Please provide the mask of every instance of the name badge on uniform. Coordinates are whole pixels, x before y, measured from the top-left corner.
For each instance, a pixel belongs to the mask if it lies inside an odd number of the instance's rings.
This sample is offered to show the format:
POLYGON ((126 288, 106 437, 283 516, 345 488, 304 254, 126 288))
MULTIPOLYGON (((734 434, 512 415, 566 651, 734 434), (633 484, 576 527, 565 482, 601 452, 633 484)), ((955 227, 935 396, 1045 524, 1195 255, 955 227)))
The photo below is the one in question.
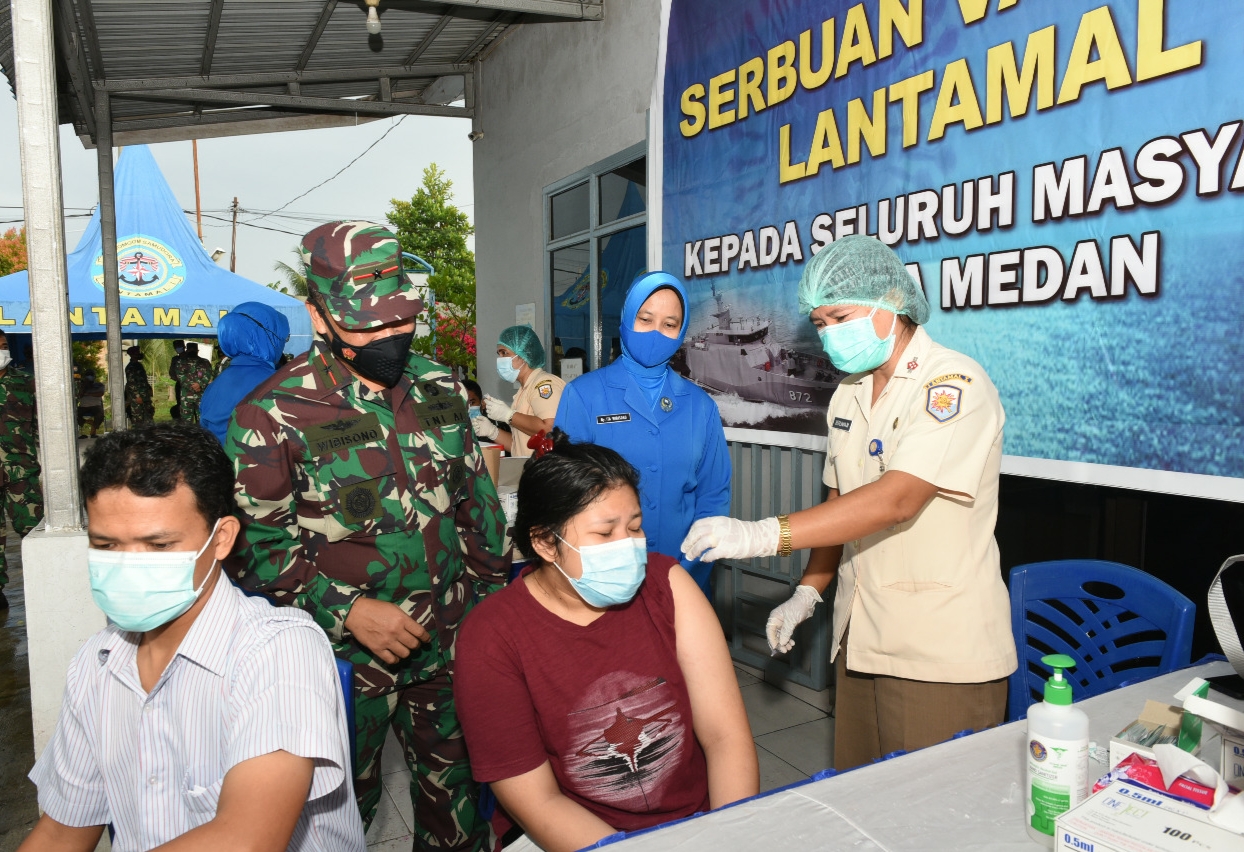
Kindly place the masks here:
POLYGON ((849 419, 839 417, 835 417, 832 423, 832 428, 844 431, 849 431, 853 422, 849 419))
POLYGON ((465 403, 460 397, 450 396, 426 401, 412 403, 415 413, 424 429, 434 428, 438 429, 455 424, 465 425, 469 422, 465 403))
POLYGON ((367 444, 382 441, 383 435, 377 414, 371 413, 359 413, 354 416, 305 428, 304 433, 309 451, 315 456, 330 454, 367 444))
POLYGON ((598 425, 623 422, 627 422, 631 420, 630 413, 617 413, 615 414, 607 414, 597 416, 596 421, 598 425))

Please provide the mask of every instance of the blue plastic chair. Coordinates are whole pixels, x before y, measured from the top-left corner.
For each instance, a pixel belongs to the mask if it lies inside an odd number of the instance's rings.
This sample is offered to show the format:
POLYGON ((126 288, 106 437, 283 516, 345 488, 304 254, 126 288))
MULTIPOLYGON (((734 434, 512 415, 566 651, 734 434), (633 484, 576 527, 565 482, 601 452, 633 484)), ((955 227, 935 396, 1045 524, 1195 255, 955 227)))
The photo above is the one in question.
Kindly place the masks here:
POLYGON ((335 657, 334 658, 339 679, 343 693, 347 727, 348 727, 351 770, 353 775, 356 759, 356 742, 355 709, 353 693, 353 664, 335 657))
POLYGON ((1020 662, 1008 685, 1008 721, 1026 718, 1028 706, 1042 699, 1044 684, 1052 672, 1039 661, 1044 654, 1067 653, 1077 664, 1068 674, 1077 701, 1187 666, 1190 662, 1195 605, 1186 597, 1157 578, 1129 566, 1101 560, 1063 560, 1015 566, 1010 573, 1011 622, 1020 662))

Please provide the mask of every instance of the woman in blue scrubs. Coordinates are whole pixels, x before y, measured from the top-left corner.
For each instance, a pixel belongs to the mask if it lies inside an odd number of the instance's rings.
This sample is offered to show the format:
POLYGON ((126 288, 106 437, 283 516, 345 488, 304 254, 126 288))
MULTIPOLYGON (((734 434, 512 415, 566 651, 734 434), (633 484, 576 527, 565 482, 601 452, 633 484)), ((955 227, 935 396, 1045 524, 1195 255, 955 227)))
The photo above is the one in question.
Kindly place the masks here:
POLYGON ((666 272, 652 272, 637 278, 626 295, 620 325, 622 356, 612 364, 574 379, 563 392, 555 423, 575 441, 590 442, 613 448, 639 471, 643 524, 649 550, 676 557, 708 596, 712 563, 681 557, 680 544, 694 520, 728 512, 730 503, 731 467, 717 404, 700 388, 668 367, 668 362, 682 344, 687 328, 686 291, 679 280, 666 272))

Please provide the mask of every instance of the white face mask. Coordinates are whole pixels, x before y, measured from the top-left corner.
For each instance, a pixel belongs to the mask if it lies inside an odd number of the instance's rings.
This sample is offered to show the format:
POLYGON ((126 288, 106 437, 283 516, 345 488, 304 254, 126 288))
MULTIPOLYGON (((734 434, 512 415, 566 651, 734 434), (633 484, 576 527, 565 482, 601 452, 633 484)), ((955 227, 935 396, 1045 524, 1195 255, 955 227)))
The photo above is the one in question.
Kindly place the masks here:
POLYGON ((6 369, 11 364, 11 354, 9 350, 5 349, 0 351, 0 370, 6 369))
POLYGON ((581 558, 581 578, 571 578, 555 560, 553 564, 563 575, 583 600, 591 606, 605 607, 627 603, 634 598, 646 575, 647 550, 645 537, 629 537, 599 544, 576 547, 557 536, 566 546, 579 553, 581 558))
POLYGON ((215 559, 198 588, 193 585, 193 575, 197 560, 213 541, 220 523, 218 519, 206 542, 198 551, 152 551, 134 552, 88 549, 87 557, 92 595, 97 605, 118 626, 126 631, 145 632, 168 623, 186 612, 200 596, 216 566, 215 559))
POLYGON ((504 381, 512 383, 517 382, 520 370, 513 365, 514 356, 498 356, 497 361, 497 367, 499 375, 504 381))

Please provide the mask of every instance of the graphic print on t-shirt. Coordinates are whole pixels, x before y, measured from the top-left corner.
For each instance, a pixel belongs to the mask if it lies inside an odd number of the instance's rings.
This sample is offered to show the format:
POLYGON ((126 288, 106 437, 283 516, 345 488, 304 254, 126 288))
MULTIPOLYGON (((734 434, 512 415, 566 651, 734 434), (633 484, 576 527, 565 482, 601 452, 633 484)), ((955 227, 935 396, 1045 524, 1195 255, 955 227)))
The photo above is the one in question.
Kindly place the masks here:
POLYGON ((568 713, 569 753, 562 756, 569 780, 577 793, 585 798, 621 809, 638 811, 656 808, 661 801, 664 781, 683 759, 688 726, 678 711, 674 690, 664 678, 638 675, 630 672, 613 672, 596 681, 585 692, 581 709, 568 713))

